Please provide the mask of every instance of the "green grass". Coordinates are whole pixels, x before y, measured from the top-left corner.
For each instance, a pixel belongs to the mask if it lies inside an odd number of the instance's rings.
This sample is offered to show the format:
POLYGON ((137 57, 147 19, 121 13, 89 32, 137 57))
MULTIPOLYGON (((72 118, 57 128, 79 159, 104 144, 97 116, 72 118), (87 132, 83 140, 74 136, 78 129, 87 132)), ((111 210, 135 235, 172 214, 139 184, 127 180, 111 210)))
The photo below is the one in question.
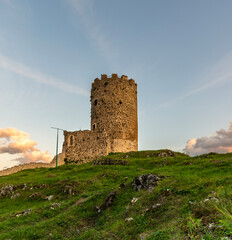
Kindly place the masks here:
POLYGON ((17 187, 13 194, 20 193, 20 196, 13 199, 9 196, 0 196, 0 239, 108 239, 134 239, 146 239, 150 240, 161 239, 203 239, 207 240, 216 239, 231 239, 232 235, 232 153, 224 154, 211 154, 194 157, 190 157, 181 153, 175 153, 175 157, 157 157, 157 153, 162 151, 144 151, 136 152, 111 154, 105 158, 128 161, 128 165, 93 165, 89 163, 77 165, 64 165, 57 168, 34 169, 22 171, 11 175, 0 177, 0 188, 12 184, 17 187), (164 176, 152 192, 146 190, 136 191, 132 188, 131 183, 134 177, 148 173, 164 176), (99 212, 95 208, 102 205, 109 194, 114 191, 118 191, 113 205, 99 212), (71 186, 73 195, 64 191, 67 186, 71 186), (28 214, 15 216, 28 209, 32 209, 28 214), (49 195, 54 195, 51 201, 45 200, 49 195), (121 183, 125 183, 126 187, 118 189, 121 183), (27 188, 23 191, 22 184, 27 184, 27 188), (54 202, 60 204, 53 209, 54 202), (134 198, 138 198, 136 202, 130 202, 134 198), (41 188, 40 184, 47 184, 41 188), (37 196, 31 197, 35 192, 37 196), (125 220, 133 218, 130 222, 125 220), (151 207, 157 204, 159 207, 151 207))

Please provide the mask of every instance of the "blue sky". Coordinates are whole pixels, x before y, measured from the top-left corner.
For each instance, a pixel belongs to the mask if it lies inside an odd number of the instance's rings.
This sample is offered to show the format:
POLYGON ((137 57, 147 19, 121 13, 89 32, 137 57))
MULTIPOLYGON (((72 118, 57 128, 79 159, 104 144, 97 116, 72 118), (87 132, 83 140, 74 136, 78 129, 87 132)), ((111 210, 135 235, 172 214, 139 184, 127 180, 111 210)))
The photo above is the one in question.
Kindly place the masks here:
MULTIPOLYGON (((139 130, 139 150, 167 148, 182 151, 190 139, 210 136, 220 129, 227 129, 232 118, 231 104, 232 100, 232 19, 231 15, 232 5, 231 0, 197 0, 193 1, 179 0, 166 1, 160 0, 123 0, 48 0, 33 1, 27 0, 0 0, 0 89, 1 129, 14 128, 29 134, 31 139, 38 143, 37 149, 55 154, 56 131, 49 127, 54 126, 69 130, 90 129, 90 106, 89 95, 92 81, 102 74, 118 73, 134 79, 138 84, 139 130)), ((17 163, 9 160, 15 158, 15 154, 0 154, 0 169, 17 163)), ((60 152, 62 145, 62 138, 60 138, 60 152)))

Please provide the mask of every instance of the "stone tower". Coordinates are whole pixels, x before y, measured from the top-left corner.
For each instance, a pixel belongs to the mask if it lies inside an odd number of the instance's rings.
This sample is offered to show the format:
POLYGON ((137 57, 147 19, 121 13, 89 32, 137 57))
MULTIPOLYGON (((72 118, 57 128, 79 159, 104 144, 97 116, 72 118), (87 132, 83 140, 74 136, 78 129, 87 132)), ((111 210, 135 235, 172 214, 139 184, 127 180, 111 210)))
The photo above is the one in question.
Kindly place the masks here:
POLYGON ((103 74, 100 79, 96 78, 92 84, 91 95, 91 130, 98 132, 106 132, 110 140, 110 152, 117 152, 138 151, 138 129, 137 106, 137 85, 133 79, 128 80, 128 77, 124 75, 120 77, 116 74, 112 74, 112 77, 107 78, 107 75, 103 74))
POLYGON ((92 84, 91 95, 91 130, 75 131, 72 132, 68 131, 64 131, 64 140, 62 153, 68 162, 73 163, 78 163, 90 161, 101 156, 105 156, 111 152, 121 152, 138 151, 138 130, 137 107, 137 85, 133 79, 128 80, 128 77, 124 75, 120 77, 116 74, 112 74, 112 77, 108 77, 104 73, 99 80, 97 77, 92 84))

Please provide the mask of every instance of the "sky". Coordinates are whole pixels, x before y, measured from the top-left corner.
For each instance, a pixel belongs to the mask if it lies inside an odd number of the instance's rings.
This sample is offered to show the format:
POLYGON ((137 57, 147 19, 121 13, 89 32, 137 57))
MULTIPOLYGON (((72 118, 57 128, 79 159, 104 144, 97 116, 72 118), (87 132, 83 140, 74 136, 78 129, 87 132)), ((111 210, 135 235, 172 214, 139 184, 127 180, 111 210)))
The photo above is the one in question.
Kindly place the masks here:
MULTIPOLYGON (((184 151, 190 154, 200 154, 208 151, 227 152, 232 151, 232 113, 231 109, 232 97, 232 16, 232 0, 197 0, 193 1, 179 0, 166 1, 160 0, 117 0, 42 0, 38 1, 24 0, 0 0, 0 107, 1 111, 0 132, 0 169, 30 161, 48 161, 55 155, 56 143, 56 131, 50 127, 57 127, 70 131, 90 129, 90 95, 91 83, 102 74, 110 75, 116 73, 135 79, 138 85, 139 150, 149 150, 167 148, 177 151, 184 151)), ((59 152, 62 151, 63 133, 59 134, 59 152)))

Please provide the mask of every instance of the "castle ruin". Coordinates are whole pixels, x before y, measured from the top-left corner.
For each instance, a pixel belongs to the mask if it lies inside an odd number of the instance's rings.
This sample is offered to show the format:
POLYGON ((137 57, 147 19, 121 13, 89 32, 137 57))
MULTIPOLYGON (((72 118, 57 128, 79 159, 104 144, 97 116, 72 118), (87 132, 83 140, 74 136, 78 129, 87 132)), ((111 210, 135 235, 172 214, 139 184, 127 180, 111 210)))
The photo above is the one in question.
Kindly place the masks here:
POLYGON ((91 95, 90 99, 91 103, 91 130, 73 131, 74 132, 64 131, 64 141, 62 154, 64 155, 68 162, 86 162, 94 159, 98 157, 107 155, 111 152, 121 152, 138 151, 138 129, 137 106, 137 85, 133 79, 128 79, 128 77, 124 75, 119 78, 117 74, 113 74, 108 78, 106 74, 102 74, 100 79, 96 78, 92 84, 91 95))

